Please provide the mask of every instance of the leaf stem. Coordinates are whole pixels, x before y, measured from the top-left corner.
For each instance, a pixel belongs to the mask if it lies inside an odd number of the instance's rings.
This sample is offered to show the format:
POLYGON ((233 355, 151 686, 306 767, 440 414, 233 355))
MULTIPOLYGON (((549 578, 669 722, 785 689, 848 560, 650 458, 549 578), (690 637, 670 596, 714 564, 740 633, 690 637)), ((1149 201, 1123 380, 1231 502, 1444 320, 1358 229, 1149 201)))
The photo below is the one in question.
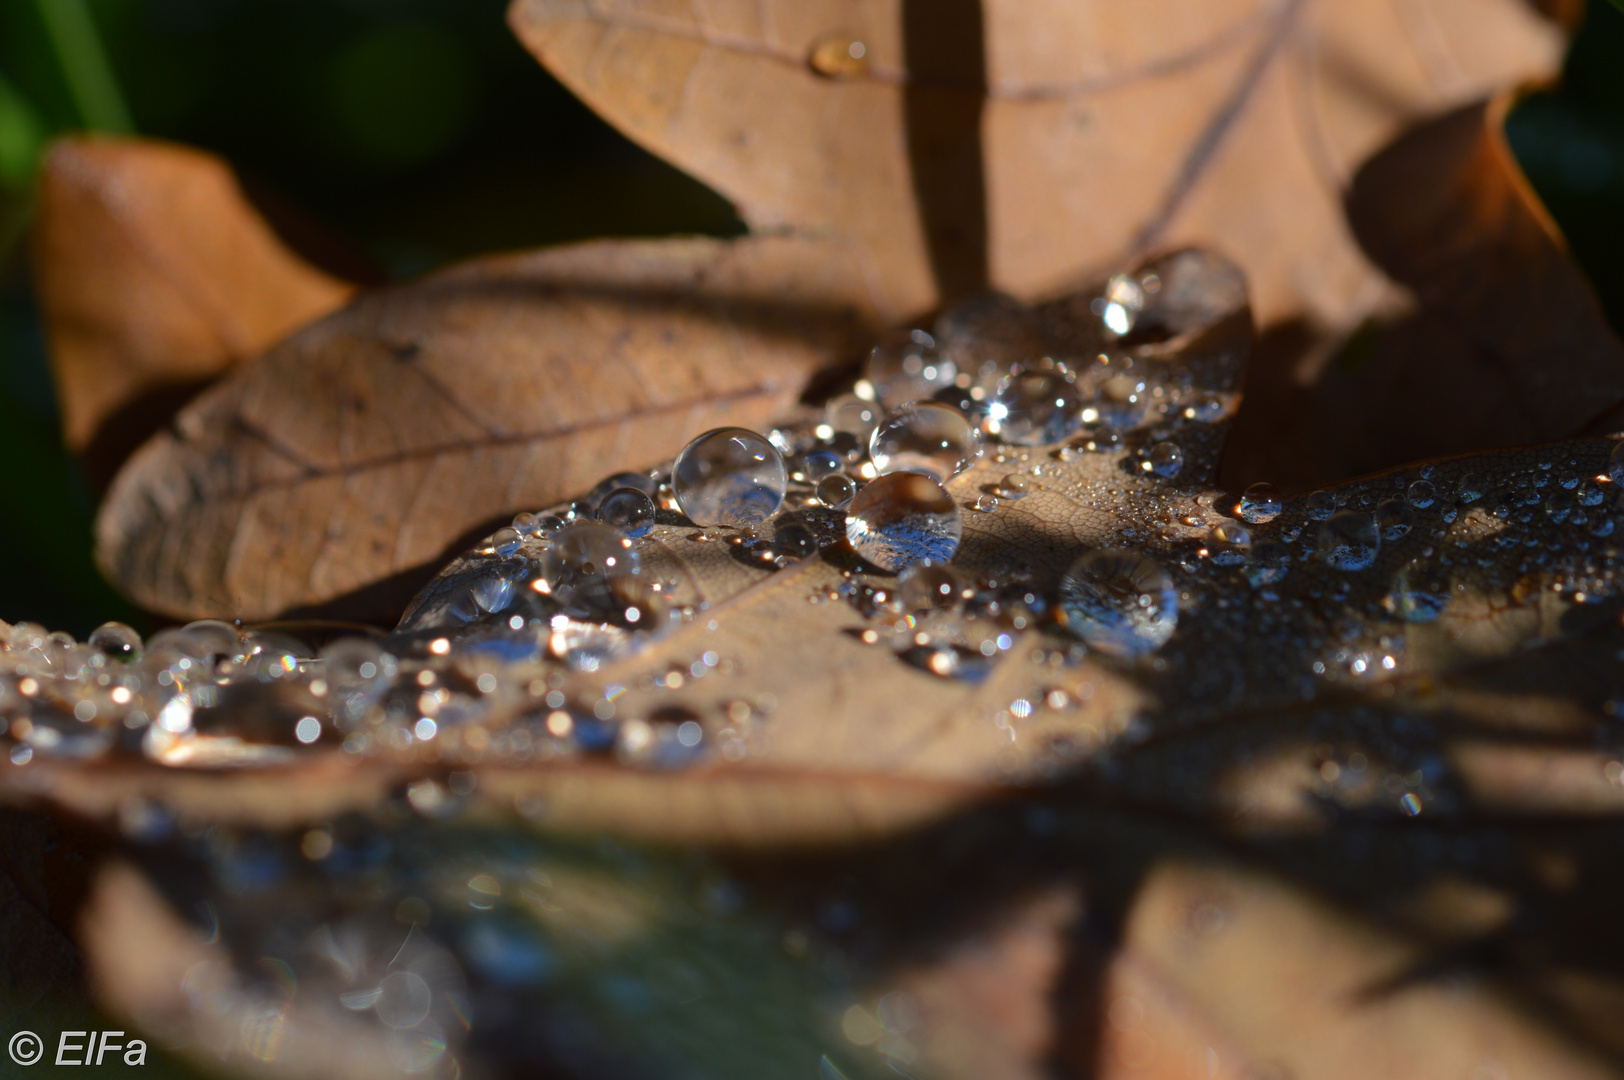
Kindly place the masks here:
POLYGON ((82 123, 89 129, 128 134, 135 130, 85 0, 36 0, 36 4, 82 123))

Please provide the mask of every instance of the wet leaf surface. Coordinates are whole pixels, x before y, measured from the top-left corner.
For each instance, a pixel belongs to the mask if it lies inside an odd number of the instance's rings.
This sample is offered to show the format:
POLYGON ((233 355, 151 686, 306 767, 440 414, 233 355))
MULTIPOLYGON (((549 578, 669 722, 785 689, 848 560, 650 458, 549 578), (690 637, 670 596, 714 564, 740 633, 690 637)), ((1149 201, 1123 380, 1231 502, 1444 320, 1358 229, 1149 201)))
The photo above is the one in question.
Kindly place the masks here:
MULTIPOLYGON (((1584 439, 1421 464, 1294 499, 1222 491, 1211 482, 1251 341, 1250 317, 1224 263, 1188 254, 1156 266, 1168 295, 1205 296, 1187 318, 1077 374, 1086 406, 1117 417, 1057 444, 998 444, 946 486, 963 511, 959 571, 1026 589, 1035 600, 955 621, 905 620, 874 595, 899 586, 837 541, 781 564, 732 528, 697 529, 669 507, 638 540, 644 611, 682 617, 619 628, 618 645, 588 663, 557 642, 568 602, 530 587, 550 540, 492 537, 450 564, 389 639, 406 685, 445 697, 350 724, 344 745, 288 736, 300 708, 340 710, 242 661, 218 677, 241 687, 236 707, 196 706, 194 730, 292 746, 279 767, 172 768, 117 751, 76 763, 43 751, 0 774, 7 799, 52 806, 107 829, 131 863, 96 877, 80 934, 101 998, 147 1030, 233 1070, 305 1076, 395 1073, 608 1076, 1369 1076, 1611 1076, 1624 1069, 1616 1022, 1624 949, 1609 912, 1624 810, 1619 552, 1616 438, 1584 439), (1087 635, 1086 613, 1037 614, 1083 552, 1126 549, 1160 567, 1176 597, 1176 628, 1146 649, 1087 635), (990 661, 943 676, 916 651, 990 661), (1184 452, 1175 476, 1155 472, 1165 442, 1184 452), (1007 493, 993 510, 971 509, 989 490, 1007 493)), ((1088 292, 1030 311, 951 313, 987 356, 1011 338, 1088 349, 1099 333, 1088 292)), ((822 536, 809 483, 795 482, 790 509, 822 536)))

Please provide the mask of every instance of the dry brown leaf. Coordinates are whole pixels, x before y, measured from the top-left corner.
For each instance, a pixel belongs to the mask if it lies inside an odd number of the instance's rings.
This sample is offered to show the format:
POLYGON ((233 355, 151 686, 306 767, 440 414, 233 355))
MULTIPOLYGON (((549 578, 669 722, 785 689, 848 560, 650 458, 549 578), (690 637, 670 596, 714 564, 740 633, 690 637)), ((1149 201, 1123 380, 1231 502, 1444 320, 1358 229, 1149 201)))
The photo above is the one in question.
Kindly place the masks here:
POLYGON ((202 386, 307 322, 341 306, 353 287, 309 266, 286 248, 247 201, 229 167, 219 158, 193 149, 146 140, 82 136, 59 140, 46 157, 40 183, 34 241, 35 282, 45 322, 66 441, 104 478, 184 400, 202 386))
MULTIPOLYGON (((987 572, 1018 564, 1045 594, 1079 550, 1130 545, 1164 562, 1181 588, 1179 633, 1141 663, 1064 655, 1057 630, 1027 631, 981 682, 936 678, 855 634, 872 624, 828 593, 842 583, 839 550, 775 573, 668 521, 640 543, 645 565, 678 603, 707 602, 706 614, 597 672, 505 667, 491 721, 532 722, 531 680, 544 673, 578 710, 604 699, 632 718, 680 715, 745 731, 745 756, 678 769, 609 761, 493 762, 462 756, 449 723, 428 758, 387 762, 313 749, 288 768, 236 773, 43 760, 0 774, 5 798, 41 801, 122 829, 181 913, 207 910, 233 957, 272 957, 300 974, 295 998, 251 962, 195 952, 167 909, 126 879, 119 932, 85 937, 107 999, 124 1013, 167 1000, 178 1037, 237 1068, 336 1077, 344 1068, 308 1050, 336 1038, 334 995, 364 995, 424 917, 429 941, 459 957, 480 1042, 445 1039, 457 1060, 519 1075, 543 1065, 576 1076, 806 1076, 825 1058, 825 1076, 1012 1076, 1178 1077, 1520 1075, 1575 1079, 1621 1074, 1624 938, 1603 931, 1624 796, 1620 742, 1600 706, 1619 694, 1617 492, 1600 483, 1616 439, 1593 439, 1433 463, 1343 486, 1337 497, 1368 512, 1423 478, 1435 491, 1362 572, 1327 566, 1307 500, 1291 501, 1253 536, 1300 553, 1277 582, 1210 559, 1233 498, 1208 488, 1224 424, 1172 421, 1188 470, 1169 483, 1143 469, 1144 440, 1058 460, 1052 447, 988 457, 949 486, 962 504, 1014 469, 1030 475, 1032 491, 991 514, 967 513, 959 566, 987 572), (270 1000, 291 1056, 267 1063, 255 1053, 270 1000), (1447 599, 1434 621, 1402 621, 1405 589, 1447 599), (651 675, 692 670, 704 653, 718 664, 677 691, 657 689, 651 675)), ((1232 306, 1170 341, 1134 351, 1147 380, 1232 408, 1249 320, 1232 306)), ((423 622, 504 557, 475 551, 450 566, 411 616, 423 622)))
POLYGON ((856 358, 880 319, 860 279, 836 246, 788 237, 736 241, 599 242, 528 255, 486 258, 407 284, 367 293, 353 306, 297 334, 205 394, 129 462, 99 511, 98 558, 111 579, 149 609, 174 615, 258 618, 316 605, 353 617, 391 620, 449 550, 476 527, 590 486, 609 472, 657 463, 699 430, 727 424, 760 425, 791 406, 814 370, 856 358))
POLYGON ((1360 0, 1144 4, 865 0, 755 4, 658 4, 634 0, 515 0, 509 19, 532 52, 587 103, 637 140, 734 198, 751 226, 847 237, 895 307, 918 312, 986 284, 1026 298, 1050 293, 1162 247, 1193 244, 1221 249, 1246 269, 1265 338, 1224 478, 1236 488, 1264 478, 1297 490, 1420 458, 1568 436, 1624 395, 1624 353, 1558 238, 1536 234, 1549 223, 1503 144, 1497 105, 1473 153, 1475 109, 1435 122, 1430 119, 1556 66, 1561 35, 1520 0, 1365 3, 1360 0), (1561 336, 1560 360, 1527 346, 1561 336), (1382 148, 1419 121, 1423 125, 1392 151, 1382 148))

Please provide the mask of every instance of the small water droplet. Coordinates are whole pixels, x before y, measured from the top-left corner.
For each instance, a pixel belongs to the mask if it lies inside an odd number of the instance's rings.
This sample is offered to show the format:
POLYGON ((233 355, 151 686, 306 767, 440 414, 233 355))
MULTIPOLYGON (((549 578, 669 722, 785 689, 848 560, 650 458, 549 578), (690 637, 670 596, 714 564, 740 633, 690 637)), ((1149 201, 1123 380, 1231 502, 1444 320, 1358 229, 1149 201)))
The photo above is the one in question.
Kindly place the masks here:
POLYGON ((1321 490, 1312 493, 1305 499, 1305 508, 1308 517, 1314 520, 1324 521, 1328 519, 1335 513, 1337 504, 1335 495, 1329 491, 1321 490))
POLYGON ((845 463, 842 455, 830 449, 821 448, 812 450, 805 454, 801 463, 801 471, 807 482, 815 485, 823 479, 841 471, 845 463))
POLYGON ((495 532, 489 539, 489 546, 497 553, 501 555, 511 555, 518 551, 522 543, 522 538, 516 529, 509 527, 503 527, 495 532))
POLYGON ((111 659, 132 663, 139 661, 142 655, 142 640, 138 632, 125 624, 115 621, 102 624, 89 634, 87 643, 111 659))
POLYGON ((1005 475, 994 487, 994 494, 1001 498, 1015 500, 1023 497, 1029 493, 1030 488, 1029 481, 1017 474, 1011 473, 1005 475))
POLYGON ((1605 492, 1599 484, 1587 480, 1578 490, 1575 495, 1575 500, 1581 505, 1589 507, 1600 505, 1605 499, 1605 492))
POLYGON ((1247 487, 1239 502, 1236 512, 1243 521, 1252 524, 1260 524, 1270 522, 1281 512, 1282 504, 1278 490, 1271 483, 1261 482, 1247 487))
POLYGON ((836 31, 825 35, 814 42, 808 54, 808 64, 817 74, 833 80, 861 78, 870 71, 866 44, 844 32, 836 31))
POLYGON ((974 504, 974 508, 978 511, 985 513, 989 513, 995 511, 999 505, 999 498, 989 493, 984 493, 977 498, 974 504))
POLYGON ((1290 549, 1280 542, 1271 540, 1258 543, 1251 549, 1246 576, 1254 586, 1260 586, 1274 584, 1284 579, 1288 572, 1290 561, 1290 549))
POLYGON ((816 495, 823 504, 834 509, 842 509, 848 505, 857 492, 857 485, 851 478, 843 474, 838 473, 824 477, 817 482, 816 495))
POLYGON ((1199 423, 1212 423, 1222 418, 1226 412, 1222 400, 1211 394, 1196 397, 1187 403, 1182 410, 1184 419, 1199 423))
POLYGON ((1425 509, 1432 506, 1436 498, 1436 489, 1430 481, 1422 479, 1409 484, 1405 497, 1409 505, 1417 509, 1425 509))
POLYGON ((1178 619, 1177 593, 1167 572, 1154 560, 1137 552, 1120 550, 1089 551, 1074 562, 1061 581, 1059 611, 1066 627, 1096 650, 1112 656, 1133 657, 1156 651, 1173 635, 1178 619))
POLYGON ((854 437, 860 442, 867 442, 881 418, 881 407, 874 402, 865 400, 854 395, 846 394, 831 400, 826 407, 826 415, 829 426, 836 432, 846 433, 854 437))
POLYGON ((862 558, 887 571, 898 572, 910 564, 928 560, 934 563, 947 563, 956 551, 963 531, 958 505, 934 479, 916 472, 888 472, 867 485, 847 507, 846 532, 851 546, 862 558))
POLYGON ((941 355, 934 338, 924 330, 915 329, 898 333, 881 340, 871 352, 864 373, 882 403, 889 407, 896 408, 914 401, 929 399, 942 388, 952 384, 957 373, 953 361, 941 355))
POLYGON ((651 529, 655 521, 656 509, 654 502, 647 494, 634 488, 626 487, 616 489, 605 496, 598 509, 597 518, 603 523, 619 530, 628 537, 637 538, 646 535, 651 529))
POLYGON ((941 483, 966 468, 980 456, 982 449, 979 433, 958 410, 932 401, 912 404, 890 414, 874 430, 870 442, 870 454, 877 473, 915 472, 929 476, 941 483))
POLYGON ((907 566, 898 577, 898 593, 906 612, 955 611, 963 606, 962 587, 957 574, 950 567, 930 562, 922 562, 907 566))
POLYGON ((1180 472, 1184 463, 1184 453, 1181 447, 1170 441, 1163 441, 1155 444, 1150 450, 1146 460, 1155 475, 1169 479, 1176 477, 1180 472))
POLYGON ((1007 443, 1031 446, 1060 442, 1081 428, 1080 400, 1075 387, 1060 374, 1048 371, 1027 371, 1005 376, 994 391, 982 419, 983 430, 1007 443))
POLYGON ((1458 504, 1467 505, 1475 502, 1483 497, 1485 490, 1481 480, 1476 474, 1468 473, 1459 478, 1456 488, 1458 504))
POLYGON ((701 435, 689 443, 677 458, 673 471, 673 488, 680 509, 700 526, 724 525, 748 529, 762 525, 779 507, 787 490, 787 474, 780 454, 764 437, 745 428, 718 428, 701 435))
POLYGON ((1380 535, 1375 521, 1367 514, 1354 510, 1343 510, 1334 514, 1321 525, 1318 537, 1318 550, 1324 560, 1335 568, 1348 571, 1364 570, 1374 564, 1380 548, 1380 535))
POLYGON ((564 603, 596 603, 613 599, 609 594, 609 586, 615 581, 633 577, 639 573, 640 560, 627 539, 614 528, 595 521, 579 521, 560 530, 553 538, 542 559, 542 571, 552 596, 564 603))
POLYGON ((1404 501, 1395 498, 1383 501, 1378 507, 1376 513, 1377 524, 1383 539, 1390 540, 1400 539, 1410 531, 1414 520, 1414 513, 1404 501))

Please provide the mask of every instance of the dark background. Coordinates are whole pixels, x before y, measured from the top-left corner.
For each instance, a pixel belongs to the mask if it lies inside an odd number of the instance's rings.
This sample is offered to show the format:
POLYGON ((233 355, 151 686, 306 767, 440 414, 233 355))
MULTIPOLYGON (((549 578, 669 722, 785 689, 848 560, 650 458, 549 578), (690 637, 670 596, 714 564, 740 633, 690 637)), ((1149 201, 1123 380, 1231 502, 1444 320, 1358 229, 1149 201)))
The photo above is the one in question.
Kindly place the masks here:
MULTIPOLYGON (((471 254, 611 235, 734 234, 743 228, 722 198, 623 139, 560 87, 513 39, 504 22, 505 0, 0 0, 0 568, 0 619, 31 619, 82 636, 107 617, 142 622, 98 577, 89 558, 93 497, 61 448, 38 320, 31 302, 24 248, 33 168, 42 144, 55 132, 86 128, 139 133, 198 145, 227 157, 251 185, 284 198, 353 243, 355 258, 388 277, 414 274, 471 254)), ((1624 74, 1624 13, 1597 1, 1575 43, 1560 88, 1526 101, 1508 125, 1513 146, 1603 299, 1615 326, 1624 327, 1624 74)))

